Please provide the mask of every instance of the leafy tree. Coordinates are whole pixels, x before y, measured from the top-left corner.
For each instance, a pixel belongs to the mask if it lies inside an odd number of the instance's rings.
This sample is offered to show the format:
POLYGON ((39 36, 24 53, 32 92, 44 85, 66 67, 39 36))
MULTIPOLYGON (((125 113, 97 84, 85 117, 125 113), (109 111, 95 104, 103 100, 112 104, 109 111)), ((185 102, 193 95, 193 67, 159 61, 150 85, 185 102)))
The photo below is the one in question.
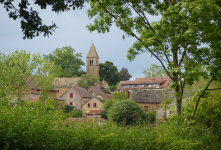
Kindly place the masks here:
POLYGON ((81 118, 82 116, 82 111, 77 109, 73 110, 72 108, 72 111, 67 114, 67 117, 76 118, 81 118))
POLYGON ((128 69, 123 67, 120 71, 119 74, 119 81, 125 81, 129 80, 132 76, 131 75, 128 71, 128 69))
MULTIPOLYGON (((96 30, 100 33, 110 32, 110 26, 115 23, 117 27, 124 31, 126 35, 136 38, 137 40, 128 51, 128 55, 127 56, 130 61, 134 60, 136 56, 145 52, 149 53, 159 61, 167 74, 171 78, 173 82, 171 86, 175 91, 175 111, 179 116, 181 113, 181 104, 183 96, 183 91, 186 84, 192 85, 194 81, 198 81, 199 77, 202 76, 206 78, 212 77, 208 84, 208 85, 214 80, 218 80, 217 70, 220 70, 220 51, 217 47, 220 41, 219 34, 212 35, 210 32, 213 28, 208 29, 208 27, 214 27, 216 33, 220 33, 220 27, 218 16, 220 16, 220 6, 218 2, 204 1, 200 0, 194 1, 181 1, 177 0, 169 1, 167 0, 163 1, 157 0, 153 1, 139 0, 130 1, 126 0, 117 0, 113 1, 109 0, 104 1, 92 0, 90 2, 91 7, 87 12, 90 19, 95 17, 94 24, 87 25, 87 27, 91 32, 96 30), (160 21, 152 22, 148 19, 147 15, 158 16, 156 15, 161 15, 160 21), (206 72, 198 69, 198 67, 202 65, 208 66, 210 68, 210 72, 206 72), (214 40, 215 47, 211 49, 208 47, 202 47, 202 44, 207 43, 212 44, 214 40), (203 12, 207 12, 212 12, 204 14, 203 12), (202 8, 198 6, 202 4, 202 8), (207 6, 211 6, 209 10, 207 6), (205 19, 206 17, 206 21, 201 21, 205 19)), ((209 86, 205 86, 205 90, 199 95, 198 100, 202 95, 209 86)), ((197 100, 196 107, 198 104, 197 100)))
POLYGON ((113 62, 107 61, 104 63, 99 63, 99 72, 100 80, 101 80, 105 79, 108 83, 108 84, 112 86, 113 85, 114 85, 118 82, 119 82, 118 70, 116 66, 114 66, 113 62))
POLYGON ((102 118, 107 119, 109 119, 107 117, 108 111, 112 106, 112 105, 118 101, 127 99, 127 97, 125 93, 123 92, 116 92, 112 93, 113 96, 111 100, 104 99, 104 103, 103 101, 104 105, 104 110, 101 115, 102 118))
MULTIPOLYGON (((21 0, 17 8, 14 4, 17 3, 12 0, 1 0, 0 3, 4 5, 4 7, 9 14, 9 18, 13 18, 15 20, 19 18, 23 18, 21 20, 21 28, 24 35, 23 39, 27 39, 25 38, 31 39, 36 36, 39 36, 39 32, 44 34, 44 36, 48 36, 52 34, 53 31, 57 28, 58 28, 55 23, 51 23, 53 24, 49 26, 44 25, 42 21, 42 20, 38 14, 40 14, 35 10, 27 8, 31 5, 29 0, 21 0)), ((64 0, 52 0, 48 1, 36 0, 33 5, 37 5, 41 7, 41 9, 45 9, 48 7, 46 6, 51 6, 53 11, 57 13, 67 11, 71 9, 75 10, 77 8, 82 8, 85 1, 86 0, 68 0, 70 1, 64 0)))
POLYGON ((71 48, 71 46, 64 46, 66 47, 58 48, 57 48, 51 53, 47 55, 44 55, 45 58, 51 62, 54 62, 57 67, 61 67, 62 69, 59 75, 58 73, 57 76, 64 77, 80 76, 86 73, 80 68, 86 64, 81 60, 82 56, 82 53, 75 53, 75 49, 71 48))
POLYGON ((93 75, 88 74, 84 74, 82 75, 80 80, 78 80, 77 85, 78 85, 83 88, 88 89, 90 85, 91 86, 96 86, 94 85, 98 84, 99 81, 97 77, 93 75))
POLYGON ((144 72, 143 72, 146 78, 147 77, 163 77, 167 76, 167 75, 166 71, 162 68, 161 67, 157 67, 156 64, 151 64, 151 67, 150 67, 145 70, 144 68, 144 72))
POLYGON ((113 120, 115 122, 119 124, 131 125, 139 123, 145 119, 146 115, 143 109, 135 102, 131 100, 121 100, 123 101, 119 101, 114 104, 113 105, 108 111, 108 115, 107 115, 109 120, 113 120))
POLYGON ((60 72, 59 68, 56 68, 56 66, 43 58, 41 58, 39 54, 34 54, 31 56, 30 52, 26 53, 25 51, 20 51, 16 50, 16 51, 6 56, 4 54, 0 53, 0 67, 1 71, 0 78, 0 83, 1 95, 4 100, 6 100, 6 105, 9 101, 11 103, 9 104, 15 103, 15 104, 22 100, 25 94, 27 94, 28 89, 27 88, 28 84, 34 80, 35 79, 37 83, 37 86, 40 87, 41 92, 41 96, 40 99, 49 90, 53 89, 53 87, 51 83, 54 81, 54 75, 58 72, 60 72), (30 75, 36 71, 34 75, 35 76, 30 75))

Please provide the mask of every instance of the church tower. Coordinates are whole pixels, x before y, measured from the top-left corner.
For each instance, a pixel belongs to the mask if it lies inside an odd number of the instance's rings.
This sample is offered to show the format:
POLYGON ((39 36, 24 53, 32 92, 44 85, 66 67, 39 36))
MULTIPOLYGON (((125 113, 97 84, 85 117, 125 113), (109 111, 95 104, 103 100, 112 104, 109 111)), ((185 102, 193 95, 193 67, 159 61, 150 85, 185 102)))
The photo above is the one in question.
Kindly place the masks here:
POLYGON ((99 80, 99 57, 93 43, 92 44, 90 48, 86 57, 86 68, 87 74, 89 74, 97 76, 99 80))

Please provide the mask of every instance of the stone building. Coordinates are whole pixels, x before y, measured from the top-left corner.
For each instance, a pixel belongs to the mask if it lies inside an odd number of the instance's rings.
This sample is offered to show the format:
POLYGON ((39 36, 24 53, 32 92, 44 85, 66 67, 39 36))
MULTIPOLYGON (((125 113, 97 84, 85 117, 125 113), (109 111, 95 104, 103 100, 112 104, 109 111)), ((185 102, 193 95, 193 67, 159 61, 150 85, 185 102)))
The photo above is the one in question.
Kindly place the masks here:
POLYGON ((65 92, 64 93, 64 94, 60 96, 60 98, 66 100, 66 103, 72 106, 75 106, 75 108, 80 110, 82 109, 82 105, 88 101, 92 98, 92 96, 86 89, 79 87, 71 87, 65 92))
POLYGON ((170 77, 145 77, 143 78, 137 78, 133 81, 120 81, 117 88, 118 91, 125 92, 128 98, 129 98, 131 93, 133 89, 148 90, 163 90, 170 89, 170 84, 172 83, 172 79, 171 81, 170 77))
POLYGON ((89 114, 88 113, 92 110, 102 110, 103 108, 103 101, 102 103, 101 98, 95 97, 93 98, 85 103, 85 104, 82 105, 82 109, 83 113, 89 114))
POLYGON ((172 90, 145 90, 133 89, 131 93, 130 99, 135 101, 137 103, 142 107, 143 107, 146 112, 148 112, 152 110, 156 110, 157 109, 162 108, 161 103, 163 101, 164 97, 165 99, 170 98, 172 99, 172 90))
POLYGON ((99 80, 99 57, 95 48, 94 44, 92 42, 92 44, 90 48, 86 57, 86 70, 87 74, 90 74, 98 77, 99 80))

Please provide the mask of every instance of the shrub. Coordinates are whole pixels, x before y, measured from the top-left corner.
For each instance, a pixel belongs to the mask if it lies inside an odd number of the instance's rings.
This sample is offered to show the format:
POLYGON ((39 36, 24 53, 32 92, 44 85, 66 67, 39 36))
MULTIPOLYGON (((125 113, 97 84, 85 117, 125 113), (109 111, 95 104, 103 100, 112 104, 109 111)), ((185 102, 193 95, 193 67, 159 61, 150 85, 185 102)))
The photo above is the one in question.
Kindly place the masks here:
POLYGON ((131 100, 122 100, 113 104, 113 105, 108 111, 108 115, 107 113, 108 119, 108 120, 112 120, 118 124, 132 125, 135 124, 142 122, 145 120, 146 115, 143 109, 135 102, 131 100))
POLYGON ((65 105, 63 108, 63 112, 65 113, 69 113, 73 111, 73 107, 69 105, 65 105))
POLYGON ((77 109, 75 110, 74 110, 68 113, 67 116, 67 117, 76 118, 81 118, 82 116, 82 111, 77 109))

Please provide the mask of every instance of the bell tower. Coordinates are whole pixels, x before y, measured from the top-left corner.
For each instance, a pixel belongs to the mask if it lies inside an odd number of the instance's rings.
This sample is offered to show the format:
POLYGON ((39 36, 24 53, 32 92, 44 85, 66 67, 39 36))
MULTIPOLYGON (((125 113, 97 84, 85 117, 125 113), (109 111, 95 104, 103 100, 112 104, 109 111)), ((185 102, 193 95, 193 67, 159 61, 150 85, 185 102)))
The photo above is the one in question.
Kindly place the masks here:
POLYGON ((99 80, 99 57, 95 48, 94 44, 92 43, 91 47, 90 48, 86 57, 86 68, 87 74, 90 74, 98 77, 99 80))

